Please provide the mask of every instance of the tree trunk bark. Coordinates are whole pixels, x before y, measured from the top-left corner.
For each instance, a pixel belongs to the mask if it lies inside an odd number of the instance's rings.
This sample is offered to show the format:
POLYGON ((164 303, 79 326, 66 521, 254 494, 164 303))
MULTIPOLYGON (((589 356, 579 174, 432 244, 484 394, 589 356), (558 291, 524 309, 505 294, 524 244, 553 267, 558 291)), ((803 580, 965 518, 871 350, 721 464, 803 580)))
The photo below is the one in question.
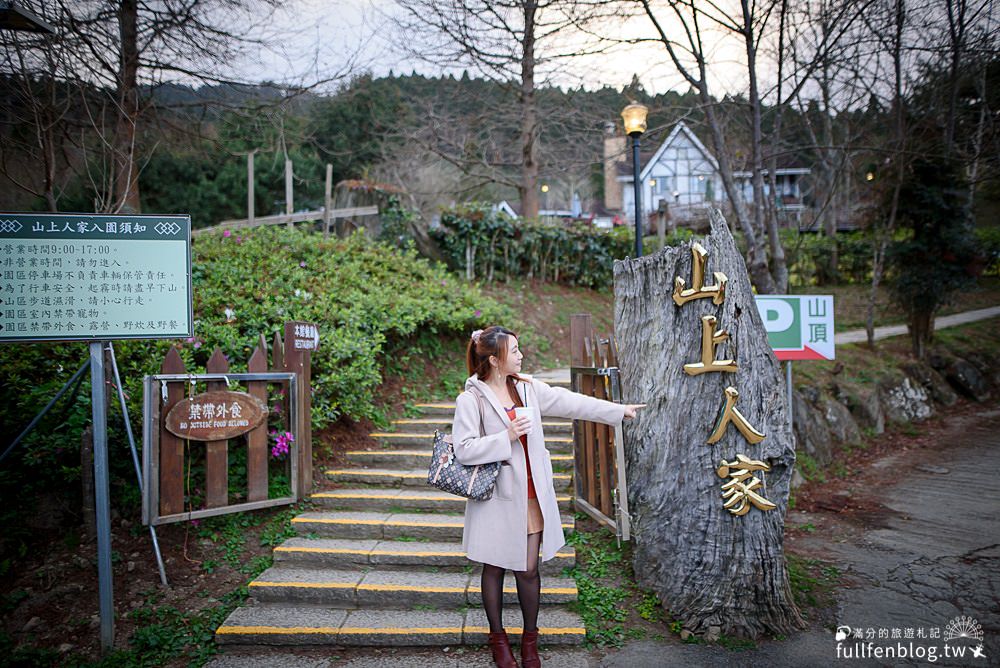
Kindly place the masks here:
MULTIPOLYGON (((778 232, 776 219, 767 220, 765 214, 766 196, 764 190, 762 145, 763 139, 760 101, 756 71, 756 41, 754 31, 754 17, 748 0, 742 0, 744 36, 748 61, 749 99, 751 108, 752 130, 751 152, 752 158, 753 224, 759 235, 766 233, 771 257, 769 262, 771 281, 756 285, 760 293, 778 293, 786 291, 788 279, 784 252, 778 232)), ((769 266, 765 257, 765 267, 769 266)))
POLYGON ((522 152, 521 181, 518 189, 522 205, 522 216, 526 219, 535 219, 539 216, 538 171, 536 139, 537 135, 537 115, 534 74, 535 60, 535 24, 537 8, 537 2, 530 0, 523 4, 524 26, 522 48, 520 101, 521 115, 520 143, 522 152))
POLYGON ((870 349, 875 350, 874 327, 874 313, 878 289, 884 268, 886 254, 895 226, 904 174, 904 165, 905 116, 903 108, 904 100, 902 93, 902 58, 904 26, 906 18, 906 0, 894 0, 894 39, 892 46, 894 77, 894 87, 893 104, 894 126, 892 163, 896 178, 887 222, 881 230, 876 229, 874 237, 875 248, 872 280, 866 312, 866 332, 867 344, 870 349))
POLYGON ((141 209, 138 184, 138 174, 135 156, 136 128, 139 112, 139 101, 137 75, 139 63, 138 41, 138 0, 122 0, 119 12, 119 24, 121 39, 121 51, 119 67, 117 99, 118 103, 116 129, 114 139, 114 169, 111 213, 138 213, 141 209))
POLYGON ((785 635, 804 626, 789 587, 783 550, 783 527, 795 457, 783 373, 769 346, 744 263, 722 215, 713 212, 709 236, 700 241, 708 252, 705 284, 714 283, 713 271, 729 276, 724 302, 717 307, 711 299, 696 299, 678 307, 670 296, 675 277, 681 277, 692 287, 692 242, 634 260, 617 261, 614 266, 615 323, 626 402, 648 404, 635 421, 627 425, 625 446, 630 511, 633 520, 634 568, 639 585, 654 590, 665 607, 689 630, 698 633, 717 627, 720 633, 737 636, 785 635), (720 461, 735 462, 739 454, 770 465, 770 471, 754 470, 752 475, 764 484, 756 490, 776 507, 768 511, 753 506, 741 517, 723 507, 722 487, 734 474, 721 471, 720 461), (731 338, 718 346, 712 360, 735 359, 737 372, 715 372, 689 376, 681 367, 702 360, 703 316, 714 315, 731 338), (708 445, 728 386, 738 389, 737 409, 765 439, 752 445, 732 423, 715 444, 708 445))

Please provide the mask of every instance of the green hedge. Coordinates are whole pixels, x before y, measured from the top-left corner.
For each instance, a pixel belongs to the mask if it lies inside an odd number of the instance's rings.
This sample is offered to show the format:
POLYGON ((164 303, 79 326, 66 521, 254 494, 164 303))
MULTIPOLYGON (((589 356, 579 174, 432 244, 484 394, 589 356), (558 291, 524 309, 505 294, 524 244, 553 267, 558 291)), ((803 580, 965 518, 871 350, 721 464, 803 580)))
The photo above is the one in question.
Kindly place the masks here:
POLYGON ((607 287, 612 285, 612 261, 633 255, 634 235, 631 229, 621 227, 608 231, 595 230, 585 225, 570 226, 515 220, 504 214, 491 211, 488 204, 473 203, 445 210, 442 214, 440 227, 432 230, 431 235, 443 250, 452 268, 470 278, 488 281, 513 277, 533 278, 586 287, 607 287))
POLYGON ((991 276, 1000 276, 1000 227, 984 227, 976 229, 976 235, 980 250, 984 259, 984 274, 991 276))
POLYGON ((786 254, 786 259, 792 281, 795 285, 826 285, 870 282, 873 257, 873 248, 871 239, 862 232, 841 232, 834 239, 818 233, 801 234, 795 230, 782 230, 781 235, 786 254), (838 264, 835 269, 829 266, 829 258, 836 246, 838 264))
MULTIPOLYGON (((439 359, 441 338, 463 339, 473 328, 497 321, 519 326, 511 311, 449 273, 444 266, 418 257, 415 251, 367 241, 361 232, 346 240, 324 240, 321 235, 276 227, 197 238, 193 248, 193 282, 195 339, 186 341, 122 341, 115 344, 135 432, 141 435, 142 376, 157 372, 168 348, 177 345, 189 371, 202 371, 215 345, 229 357, 232 370, 244 371, 251 351, 261 333, 270 341, 286 320, 318 322, 321 335, 320 349, 313 357, 313 427, 317 430, 342 416, 386 421, 375 402, 386 365, 399 369, 399 356, 404 353, 420 363, 416 377, 427 363, 462 368, 461 358, 439 359)), ((82 427, 90 421, 89 373, 74 401, 62 400, 27 441, 0 466, 0 497, 9 502, 0 509, 0 524, 6 527, 0 540, 0 576, 13 552, 22 549, 30 532, 15 518, 27 515, 36 491, 64 494, 68 507, 78 507, 80 466, 79 449, 82 427)), ((85 343, 0 345, 0 383, 5 401, 0 404, 0 422, 7 427, 0 447, 5 447, 88 356, 85 343)), ((109 417, 115 482, 114 499, 128 507, 137 508, 138 496, 117 408, 109 417)))

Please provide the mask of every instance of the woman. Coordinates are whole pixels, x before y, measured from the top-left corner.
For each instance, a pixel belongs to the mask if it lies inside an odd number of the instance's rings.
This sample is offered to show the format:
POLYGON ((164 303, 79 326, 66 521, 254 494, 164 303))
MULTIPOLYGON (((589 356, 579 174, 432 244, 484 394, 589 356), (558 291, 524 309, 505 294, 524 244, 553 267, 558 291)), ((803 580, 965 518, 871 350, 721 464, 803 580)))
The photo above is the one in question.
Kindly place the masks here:
POLYGON ((537 619, 540 593, 538 562, 540 546, 543 560, 552 559, 565 542, 555 493, 550 456, 546 448, 541 423, 542 416, 582 419, 614 425, 625 417, 633 418, 640 405, 621 405, 553 387, 520 372, 523 357, 515 333, 498 325, 473 332, 467 350, 468 377, 464 392, 457 397, 453 431, 455 457, 460 463, 472 465, 500 461, 501 465, 491 498, 485 501, 468 500, 466 507, 463 546, 470 560, 483 563, 481 581, 482 599, 490 627, 489 642, 496 665, 502 668, 518 667, 501 620, 504 572, 513 569, 523 620, 521 651, 523 668, 539 668, 537 619), (530 417, 515 418, 516 407, 535 408, 530 417))

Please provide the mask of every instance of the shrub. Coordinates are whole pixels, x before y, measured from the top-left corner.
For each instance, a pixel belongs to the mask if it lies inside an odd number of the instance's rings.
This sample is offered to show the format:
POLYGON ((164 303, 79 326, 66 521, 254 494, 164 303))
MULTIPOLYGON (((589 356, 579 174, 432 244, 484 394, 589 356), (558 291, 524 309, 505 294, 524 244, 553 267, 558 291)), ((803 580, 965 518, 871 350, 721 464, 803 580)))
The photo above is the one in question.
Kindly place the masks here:
POLYGON ((871 278, 873 251, 871 239, 863 232, 859 231, 838 233, 835 240, 822 234, 812 233, 801 234, 795 230, 783 230, 781 234, 786 253, 786 261, 794 283, 800 285, 825 285, 850 283, 854 284, 867 283, 871 278), (837 253, 837 266, 835 271, 831 271, 828 259, 833 251, 835 244, 837 253))
POLYGON ((613 261, 631 255, 634 244, 634 232, 624 227, 605 232, 580 224, 570 226, 515 220, 502 213, 491 211, 488 204, 475 203, 447 209, 442 213, 441 226, 430 232, 448 259, 449 265, 470 279, 480 278, 491 281, 502 276, 505 280, 513 276, 534 278, 587 287, 606 287, 611 285, 613 261))

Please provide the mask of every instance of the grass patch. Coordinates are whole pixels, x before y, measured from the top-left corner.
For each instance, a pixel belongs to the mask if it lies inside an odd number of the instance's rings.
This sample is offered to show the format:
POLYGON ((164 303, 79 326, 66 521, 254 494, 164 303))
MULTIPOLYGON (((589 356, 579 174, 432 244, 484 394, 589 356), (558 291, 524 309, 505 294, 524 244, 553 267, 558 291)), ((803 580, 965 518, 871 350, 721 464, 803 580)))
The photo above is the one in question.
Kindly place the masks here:
POLYGON ((833 601, 833 591, 839 582, 841 574, 838 568, 815 559, 808 558, 792 554, 786 554, 786 567, 790 584, 795 600, 804 616, 808 616, 809 608, 825 607, 833 601))

